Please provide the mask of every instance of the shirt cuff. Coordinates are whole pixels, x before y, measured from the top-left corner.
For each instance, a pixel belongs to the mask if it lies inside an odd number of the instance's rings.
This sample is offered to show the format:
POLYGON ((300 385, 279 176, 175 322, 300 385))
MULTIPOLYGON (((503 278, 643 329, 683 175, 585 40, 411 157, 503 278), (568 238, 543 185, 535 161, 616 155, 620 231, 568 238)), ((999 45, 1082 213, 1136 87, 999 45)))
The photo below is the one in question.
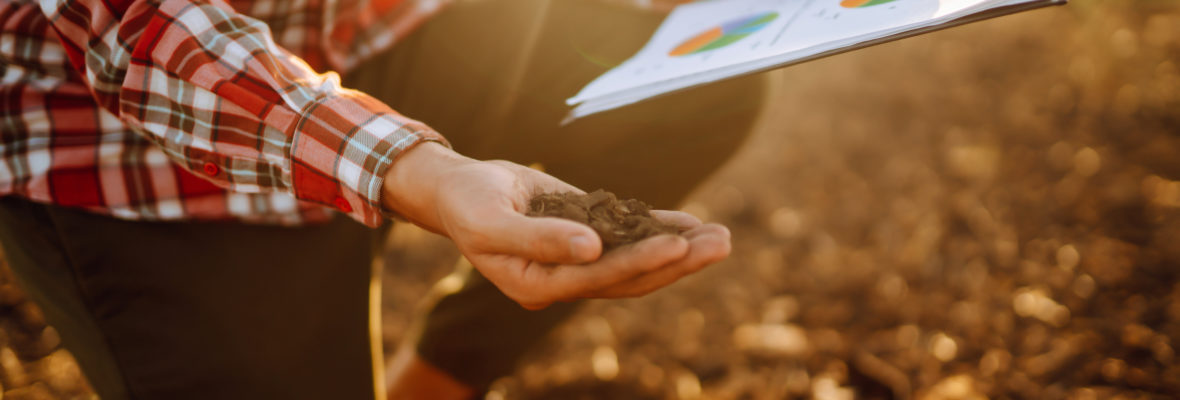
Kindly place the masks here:
POLYGON ((400 115, 382 103, 362 93, 349 91, 348 93, 329 96, 308 106, 302 113, 293 130, 291 181, 296 199, 334 208, 369 226, 374 227, 397 215, 383 207, 380 201, 385 177, 392 164, 403 152, 420 143, 431 141, 450 146, 444 137, 426 125, 400 115))

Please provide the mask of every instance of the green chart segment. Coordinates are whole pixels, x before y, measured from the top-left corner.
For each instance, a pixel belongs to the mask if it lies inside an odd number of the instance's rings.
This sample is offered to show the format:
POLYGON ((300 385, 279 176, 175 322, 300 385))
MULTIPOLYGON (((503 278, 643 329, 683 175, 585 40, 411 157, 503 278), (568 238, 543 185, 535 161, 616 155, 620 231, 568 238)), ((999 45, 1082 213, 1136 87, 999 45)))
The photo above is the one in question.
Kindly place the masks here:
POLYGON ((762 29, 780 16, 778 12, 764 12, 733 20, 707 30, 683 42, 668 53, 671 57, 679 57, 706 52, 728 46, 762 29))
POLYGON ((890 3, 897 0, 843 0, 840 5, 845 8, 861 8, 890 3))

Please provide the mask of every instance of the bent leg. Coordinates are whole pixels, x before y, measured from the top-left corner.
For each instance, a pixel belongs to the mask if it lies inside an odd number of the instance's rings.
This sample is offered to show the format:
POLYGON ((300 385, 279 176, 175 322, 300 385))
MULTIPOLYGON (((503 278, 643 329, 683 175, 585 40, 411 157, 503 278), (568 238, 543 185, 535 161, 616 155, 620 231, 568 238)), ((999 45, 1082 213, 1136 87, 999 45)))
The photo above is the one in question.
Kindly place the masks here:
POLYGON ((368 318, 371 249, 374 231, 341 217, 326 225, 292 228, 224 223, 153 223, 126 221, 12 198, 0 199, 0 236, 15 274, 34 300, 38 301, 102 399, 225 399, 314 398, 367 399, 374 398, 368 318))

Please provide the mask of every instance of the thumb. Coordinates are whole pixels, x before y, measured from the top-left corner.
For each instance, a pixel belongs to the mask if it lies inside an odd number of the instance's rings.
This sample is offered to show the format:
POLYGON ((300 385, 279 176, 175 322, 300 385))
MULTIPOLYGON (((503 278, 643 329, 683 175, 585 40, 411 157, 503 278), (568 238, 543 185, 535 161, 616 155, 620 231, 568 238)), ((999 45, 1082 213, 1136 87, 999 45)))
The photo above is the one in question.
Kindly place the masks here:
POLYGON ((509 212, 490 221, 485 232, 489 232, 487 244, 490 252, 512 255, 541 263, 580 264, 597 260, 602 251, 602 243, 597 234, 589 227, 573 221, 550 217, 529 217, 516 212, 509 212))

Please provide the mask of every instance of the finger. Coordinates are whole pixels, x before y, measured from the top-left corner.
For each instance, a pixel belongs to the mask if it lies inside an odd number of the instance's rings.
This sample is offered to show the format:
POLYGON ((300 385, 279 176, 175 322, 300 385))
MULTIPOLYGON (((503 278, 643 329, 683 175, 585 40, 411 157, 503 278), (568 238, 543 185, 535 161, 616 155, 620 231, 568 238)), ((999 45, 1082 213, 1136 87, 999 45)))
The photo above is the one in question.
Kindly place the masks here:
POLYGON ((716 224, 707 224, 686 233, 690 246, 688 255, 669 266, 646 273, 626 282, 611 287, 599 293, 595 293, 593 297, 610 298, 636 297, 645 295, 677 281, 685 276, 696 272, 727 257, 731 250, 731 235, 726 227, 716 224))
POLYGON ((662 222, 676 226, 682 232, 690 230, 701 225, 702 221, 698 218, 688 213, 678 211, 662 210, 652 210, 651 215, 662 222))
POLYGON ((690 249, 689 254, 683 259, 678 261, 672 265, 642 275, 631 280, 609 288, 600 293, 596 293, 594 297, 607 298, 622 298, 643 296, 673 283, 686 276, 696 272, 727 257, 731 251, 730 236, 729 231, 720 225, 710 224, 685 234, 689 237, 690 249))
POLYGON ((601 241, 595 232, 586 225, 567 220, 547 217, 543 218, 529 217, 512 210, 506 210, 495 216, 484 215, 476 229, 483 239, 480 252, 510 255, 541 263, 582 264, 598 259, 602 251, 601 241))
POLYGON ((529 266, 526 272, 527 280, 531 285, 542 291, 543 297, 557 301, 569 300, 586 297, 590 294, 658 269, 686 256, 689 250, 689 244, 685 238, 675 235, 659 235, 628 246, 621 247, 610 252, 594 263, 583 265, 562 265, 547 267, 534 264, 529 266))
POLYGON ((529 260, 514 256, 502 254, 488 254, 474 253, 472 254, 464 254, 481 274, 505 295, 526 309, 535 311, 545 308, 558 300, 540 295, 531 289, 539 282, 530 282, 525 280, 526 272, 533 266, 544 268, 529 260))

